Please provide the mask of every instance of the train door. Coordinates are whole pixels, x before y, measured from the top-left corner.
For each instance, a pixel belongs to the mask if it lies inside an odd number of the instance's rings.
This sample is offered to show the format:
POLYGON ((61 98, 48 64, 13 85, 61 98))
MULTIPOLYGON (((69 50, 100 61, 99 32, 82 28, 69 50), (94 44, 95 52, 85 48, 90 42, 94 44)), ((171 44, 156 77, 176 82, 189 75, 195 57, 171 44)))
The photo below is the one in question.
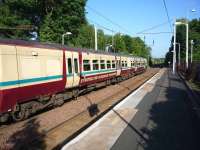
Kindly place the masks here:
POLYGON ((78 52, 76 52, 66 51, 66 60, 67 76, 67 82, 66 87, 70 88, 76 86, 78 86, 79 85, 80 75, 79 63, 77 62, 79 62, 78 57, 79 59, 78 54, 78 52))
POLYGON ((66 87, 68 88, 73 87, 73 53, 71 51, 67 51, 65 52, 66 60, 66 70, 67 76, 66 74, 67 78, 67 82, 66 87))
POLYGON ((121 60, 120 56, 116 56, 116 63, 117 75, 118 77, 121 73, 121 63, 120 58, 121 60))
POLYGON ((79 57, 79 56, 78 52, 73 52, 73 86, 78 86, 79 85, 80 77, 79 60, 78 61, 79 57))

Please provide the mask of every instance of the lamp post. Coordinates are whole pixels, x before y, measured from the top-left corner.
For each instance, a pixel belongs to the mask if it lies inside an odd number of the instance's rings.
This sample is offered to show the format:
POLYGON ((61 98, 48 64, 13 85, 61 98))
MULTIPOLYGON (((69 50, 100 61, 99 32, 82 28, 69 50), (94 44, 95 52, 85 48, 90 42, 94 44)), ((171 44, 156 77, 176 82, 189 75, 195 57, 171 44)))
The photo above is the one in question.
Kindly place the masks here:
POLYGON ((188 69, 188 53, 189 49, 188 51, 189 39, 189 27, 188 22, 184 25, 186 25, 186 69, 188 69))
MULTIPOLYGON (((176 43, 176 46, 177 44, 179 49, 178 50, 178 66, 180 66, 180 43, 176 43)), ((173 42, 173 44, 174 44, 174 43, 173 42)))
MULTIPOLYGON (((185 59, 186 63, 186 69, 188 69, 188 51, 189 37, 189 26, 188 21, 184 22, 176 22, 176 21, 175 19, 174 32, 174 43, 176 43, 176 26, 178 25, 182 25, 182 24, 186 26, 186 61, 185 59)), ((173 73, 175 73, 176 58, 176 44, 174 44, 173 59, 173 73)), ((191 12, 196 12, 196 10, 194 9, 192 9, 191 12)), ((188 18, 188 16, 185 17, 188 18)))
MULTIPOLYGON (((182 25, 182 24, 186 26, 186 61, 185 59, 186 63, 186 69, 188 69, 188 43, 189 33, 189 29, 188 22, 175 22, 174 29, 174 43, 176 43, 176 26, 181 25, 182 25)), ((173 63, 173 73, 175 73, 175 69, 176 59, 176 44, 174 44, 174 48, 173 63)))
POLYGON ((64 45, 64 37, 67 35, 72 35, 72 33, 71 32, 67 32, 63 34, 62 35, 62 45, 64 45))
POLYGON ((176 69, 175 64, 176 66, 176 43, 175 45, 176 41, 176 23, 177 23, 175 20, 174 29, 174 36, 173 49, 173 73, 174 75, 176 70, 174 69, 176 69))
POLYGON ((178 65, 180 68, 180 43, 175 43, 178 44, 179 49, 178 56, 178 65))
POLYGON ((191 65, 193 61, 193 47, 194 41, 193 40, 189 41, 191 42, 191 65))

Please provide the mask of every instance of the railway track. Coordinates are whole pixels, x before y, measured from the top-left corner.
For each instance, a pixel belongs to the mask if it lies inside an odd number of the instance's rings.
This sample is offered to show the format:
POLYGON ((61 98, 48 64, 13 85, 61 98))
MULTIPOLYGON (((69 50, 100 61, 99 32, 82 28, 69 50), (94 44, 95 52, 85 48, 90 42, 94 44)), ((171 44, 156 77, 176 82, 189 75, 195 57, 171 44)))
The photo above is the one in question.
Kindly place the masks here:
POLYGON ((156 69, 151 69, 143 74, 139 75, 115 85, 112 85, 107 87, 81 96, 75 101, 71 101, 67 103, 63 106, 35 116, 25 121, 9 125, 5 125, 0 127, 0 150, 5 148, 10 149, 14 148, 16 149, 27 148, 27 146, 40 149, 50 149, 55 148, 55 145, 61 146, 63 141, 66 142, 72 138, 80 132, 90 124, 100 117, 107 111, 111 108, 118 103, 132 91, 139 87, 142 84, 151 77, 159 70, 156 69), (87 109, 93 105, 94 113, 90 115, 89 109, 87 109), (71 116, 66 110, 67 108, 71 108, 71 116), (61 115, 66 117, 58 116, 61 115), (110 92, 107 91, 110 90, 110 92))

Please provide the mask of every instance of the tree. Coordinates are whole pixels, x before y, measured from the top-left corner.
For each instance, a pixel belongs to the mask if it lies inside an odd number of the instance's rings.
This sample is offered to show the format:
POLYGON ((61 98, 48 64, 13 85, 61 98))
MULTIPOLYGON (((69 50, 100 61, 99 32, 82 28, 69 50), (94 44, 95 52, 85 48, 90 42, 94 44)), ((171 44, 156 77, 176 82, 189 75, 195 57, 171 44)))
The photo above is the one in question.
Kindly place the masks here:
POLYGON ((196 19, 192 20, 189 24, 190 30, 189 39, 194 41, 193 52, 193 58, 194 60, 198 60, 199 62, 200 58, 200 19, 196 19))
POLYGON ((97 34, 98 34, 97 38, 98 36, 98 49, 101 50, 105 50, 106 45, 106 41, 105 36, 103 30, 98 30, 97 34))
MULTIPOLYGON (((194 41, 193 56, 193 60, 200 60, 200 28, 200 19, 195 19, 189 22, 189 53, 190 51, 191 46, 190 44, 190 40, 192 40, 194 41)), ((177 26, 176 35, 176 42, 179 43, 180 43, 181 49, 181 57, 183 61, 185 58, 186 46, 186 29, 185 25, 179 25, 181 26, 177 26)), ((169 59, 169 54, 171 58, 171 53, 173 49, 173 41, 174 37, 172 37, 171 42, 170 49, 169 47, 169 52, 170 53, 166 54, 166 61, 170 60, 169 59)), ((176 46, 176 47, 177 57, 178 55, 178 46, 176 46)), ((186 20, 182 19, 177 20, 180 21, 184 22, 186 20)), ((172 63, 172 60, 171 61, 172 63)))
MULTIPOLYGON (((22 25, 25 26, 30 25, 35 27, 34 29, 38 34, 40 41, 61 42, 61 35, 67 31, 73 32, 72 38, 77 37, 79 29, 82 24, 86 23, 85 14, 85 10, 86 0, 39 0, 8 0, 6 1, 2 1, 0 8, 0 13, 2 14, 0 17, 0 23, 1 27, 17 27, 22 25)), ((23 38, 21 37, 30 38, 30 31, 20 30, 21 31, 16 30, 10 31, 2 33, 1 37, 16 38, 23 38)))
POLYGON ((77 38, 75 38, 71 41, 71 45, 72 44, 76 47, 87 48, 94 49, 94 27, 92 25, 84 24, 83 24, 80 29, 77 38))
POLYGON ((125 50, 126 48, 125 43, 120 33, 116 33, 118 34, 115 34, 114 39, 114 50, 115 48, 116 52, 121 52, 119 51, 123 52, 127 50, 125 50))
MULTIPOLYGON (((85 15, 85 7, 87 0, 23 0, 5 0, 0 2, 0 28, 8 28, 1 31, 0 39, 1 38, 27 39, 27 40, 31 39, 33 33, 36 33, 38 40, 44 42, 61 43, 61 37, 63 33, 68 32, 72 32, 72 35, 68 36, 65 36, 66 45, 78 47, 94 49, 94 30, 93 26, 89 24, 86 20, 85 15)), ((128 35, 122 35, 118 33, 114 35, 114 39, 111 35, 105 35, 103 30, 98 30, 98 49, 105 50, 105 47, 109 47, 111 51, 135 54, 137 56, 142 56, 147 58, 150 54, 151 49, 145 45, 143 41, 138 37, 133 38, 128 35)))
POLYGON ((123 35, 122 37, 125 44, 126 49, 129 53, 133 53, 132 52, 134 48, 132 41, 132 38, 128 35, 123 35))

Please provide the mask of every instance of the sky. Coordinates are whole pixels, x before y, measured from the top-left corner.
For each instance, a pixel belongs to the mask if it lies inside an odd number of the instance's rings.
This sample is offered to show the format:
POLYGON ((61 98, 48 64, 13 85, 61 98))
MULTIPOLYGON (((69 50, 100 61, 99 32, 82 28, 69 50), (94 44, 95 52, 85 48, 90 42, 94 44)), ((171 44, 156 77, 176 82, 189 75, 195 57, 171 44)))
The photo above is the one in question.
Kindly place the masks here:
MULTIPOLYGON (((98 29, 103 29, 101 26, 106 27, 120 33, 127 34, 133 37, 139 36, 143 39, 145 35, 137 34, 137 33, 144 30, 163 23, 167 22, 168 20, 164 5, 162 0, 88 0, 86 8, 86 12, 87 12, 86 16, 90 24, 96 25, 98 29), (105 16, 122 27, 121 28, 111 23, 93 11, 95 10, 104 16, 105 16)), ((153 30, 148 31, 148 33, 163 32, 170 32, 173 30, 173 23, 176 18, 181 18, 186 17, 190 19, 195 18, 200 18, 200 0, 165 0, 169 15, 170 21, 171 19, 172 30, 171 29, 169 23, 168 23, 153 30), (196 12, 191 12, 192 8, 196 10, 196 12)), ((164 57, 169 48, 172 35, 171 32, 166 34, 146 34, 145 39, 146 44, 152 48, 152 57, 157 58, 164 57), (154 44, 152 43, 154 39, 154 44)), ((112 34, 112 32, 104 29, 104 32, 107 34, 112 34)))

